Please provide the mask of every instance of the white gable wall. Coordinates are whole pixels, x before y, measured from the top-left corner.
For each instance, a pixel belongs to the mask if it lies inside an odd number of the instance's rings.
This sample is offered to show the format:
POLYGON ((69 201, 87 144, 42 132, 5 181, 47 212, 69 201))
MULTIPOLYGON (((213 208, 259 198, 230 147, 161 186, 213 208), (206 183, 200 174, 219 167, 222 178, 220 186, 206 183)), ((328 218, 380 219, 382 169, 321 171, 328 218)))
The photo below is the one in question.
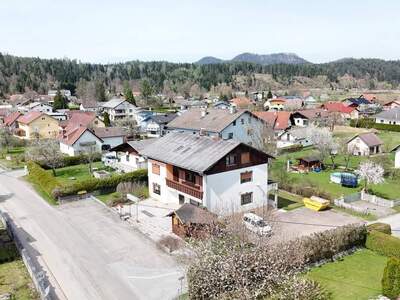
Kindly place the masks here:
POLYGON ((73 145, 67 145, 61 142, 60 143, 60 151, 70 156, 73 156, 81 154, 86 152, 87 151, 87 147, 82 146, 81 144, 93 142, 97 143, 95 144, 96 152, 101 152, 101 148, 102 142, 94 135, 89 131, 87 129, 73 145))
POLYGON ((400 147, 395 153, 395 168, 400 168, 400 147))

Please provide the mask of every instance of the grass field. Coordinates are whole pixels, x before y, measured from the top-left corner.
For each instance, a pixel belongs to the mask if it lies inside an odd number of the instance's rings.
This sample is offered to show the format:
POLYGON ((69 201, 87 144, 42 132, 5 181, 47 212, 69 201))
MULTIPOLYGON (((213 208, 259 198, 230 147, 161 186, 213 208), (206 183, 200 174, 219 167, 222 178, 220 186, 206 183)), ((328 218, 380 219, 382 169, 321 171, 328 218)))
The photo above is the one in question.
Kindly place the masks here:
POLYGON ((25 164, 24 160, 26 147, 15 147, 6 152, 5 151, 0 153, 0 165, 12 169, 16 169, 23 168, 25 164), (7 156, 11 157, 11 160, 7 160, 6 157, 7 156))
POLYGON ((328 263, 320 267, 316 267, 309 272, 307 276, 319 282, 332 293, 332 299, 337 300, 367 300, 377 295, 381 294, 381 281, 384 268, 386 264, 387 258, 379 255, 367 249, 364 249, 346 257, 341 261, 328 263))
MULTIPOLYGON (((92 176, 89 171, 89 167, 88 164, 79 164, 81 165, 70 166, 62 168, 57 169, 56 172, 56 177, 60 182, 65 184, 72 183, 73 183, 79 180, 83 180, 87 179, 92 178, 92 176), (75 178, 76 179, 71 179, 71 178, 75 178)), ((92 164, 92 168, 104 169, 104 166, 102 162, 96 162, 92 164)), ((49 173, 53 172, 50 170, 48 170, 49 173)))
POLYGON ((27 271, 24 264, 23 264, 22 260, 18 259, 11 262, 0 264, 0 294, 10 293, 13 295, 12 299, 21 300, 39 299, 39 298, 27 271))

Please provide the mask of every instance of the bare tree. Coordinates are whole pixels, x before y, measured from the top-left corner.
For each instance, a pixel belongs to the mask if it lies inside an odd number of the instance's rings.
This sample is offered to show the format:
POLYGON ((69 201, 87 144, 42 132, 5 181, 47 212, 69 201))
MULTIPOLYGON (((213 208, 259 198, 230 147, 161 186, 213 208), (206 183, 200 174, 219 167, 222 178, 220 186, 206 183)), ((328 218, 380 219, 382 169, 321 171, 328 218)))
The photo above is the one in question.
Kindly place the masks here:
POLYGON ((82 146, 85 150, 85 154, 87 162, 89 166, 89 173, 92 174, 93 172, 93 163, 99 152, 97 150, 96 144, 92 142, 88 143, 87 143, 82 146))
POLYGON ((322 127, 310 126, 307 131, 307 136, 314 146, 315 149, 319 152, 321 161, 325 160, 329 156, 332 162, 333 168, 335 168, 335 158, 337 154, 337 150, 338 146, 328 128, 322 127))
POLYGON ((255 124, 253 124, 247 128, 248 133, 252 138, 252 145, 259 150, 273 155, 277 154, 277 144, 273 128, 269 125, 260 121, 255 124))
POLYGON ((58 143, 56 140, 43 140, 39 141, 34 141, 32 145, 28 150, 26 156, 27 154, 27 159, 44 163, 51 168, 54 176, 56 176, 56 168, 62 166, 63 158, 62 154, 60 151, 59 141, 58 143))
POLYGON ((126 129, 127 136, 130 137, 136 138, 139 134, 140 132, 140 128, 136 121, 134 120, 130 120, 125 118, 123 119, 115 120, 113 125, 117 127, 121 127, 125 129, 126 129))

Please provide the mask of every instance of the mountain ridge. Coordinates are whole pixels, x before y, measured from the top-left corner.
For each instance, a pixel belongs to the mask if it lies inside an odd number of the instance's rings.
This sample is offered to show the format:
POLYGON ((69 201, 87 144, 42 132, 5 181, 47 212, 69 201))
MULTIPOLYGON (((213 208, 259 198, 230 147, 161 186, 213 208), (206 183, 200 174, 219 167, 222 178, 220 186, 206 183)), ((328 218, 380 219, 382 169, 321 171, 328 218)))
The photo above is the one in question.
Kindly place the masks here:
POLYGON ((206 56, 194 63, 200 65, 213 64, 235 62, 245 62, 259 64, 263 65, 280 64, 306 64, 310 62, 301 57, 294 53, 286 53, 282 52, 280 53, 262 54, 258 54, 246 52, 239 54, 229 60, 224 60, 217 57, 211 56, 206 56))

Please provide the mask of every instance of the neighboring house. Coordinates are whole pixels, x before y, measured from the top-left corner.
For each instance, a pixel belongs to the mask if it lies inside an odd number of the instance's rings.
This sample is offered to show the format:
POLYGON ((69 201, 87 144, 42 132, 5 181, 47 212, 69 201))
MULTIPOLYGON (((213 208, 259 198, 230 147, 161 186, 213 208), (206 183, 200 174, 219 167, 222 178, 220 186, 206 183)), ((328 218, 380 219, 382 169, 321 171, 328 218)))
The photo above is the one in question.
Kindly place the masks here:
POLYGON ((59 122, 55 119, 47 114, 36 111, 31 111, 17 119, 17 124, 16 135, 21 138, 26 139, 35 139, 33 138, 43 139, 56 138, 59 132, 59 122))
POLYGON ((154 113, 151 111, 143 110, 141 110, 137 112, 135 119, 136 122, 141 131, 142 132, 146 132, 147 126, 151 119, 154 113))
POLYGON ((363 94, 358 98, 363 98, 367 100, 372 103, 374 103, 378 101, 378 99, 375 94, 363 94))
POLYGON ((276 111, 281 111, 285 109, 286 99, 278 98, 274 98, 276 99, 271 99, 267 100, 264 104, 264 108, 265 110, 276 111))
POLYGON ((52 112, 53 110, 52 106, 49 105, 44 103, 38 102, 34 102, 28 105, 28 111, 37 111, 47 113, 52 112))
POLYGON ((103 161, 105 165, 117 170, 117 171, 125 173, 131 172, 140 169, 147 169, 148 166, 146 158, 139 154, 145 147, 150 145, 157 139, 145 139, 147 140, 133 141, 129 141, 110 149, 111 150, 107 154, 103 155, 103 161))
POLYGON ((228 108, 232 105, 227 101, 223 100, 219 100, 221 101, 218 101, 213 104, 213 108, 220 109, 230 109, 228 108))
POLYGON ((8 109, 0 109, 0 125, 4 124, 4 120, 7 116, 8 114, 9 116, 10 112, 8 109))
POLYGON ((101 108, 101 106, 105 103, 98 102, 94 100, 93 101, 87 100, 88 101, 83 101, 79 106, 80 111, 89 112, 99 112, 101 108))
POLYGON ((350 106, 346 106, 343 102, 327 102, 322 105, 322 108, 331 113, 340 113, 343 117, 345 119, 358 119, 359 115, 358 110, 355 108, 350 106))
POLYGON ((354 155, 361 156, 367 156, 379 153, 381 152, 383 143, 379 137, 374 133, 362 133, 357 135, 352 138, 347 142, 347 146, 348 152, 354 155))
POLYGON ((188 203, 199 206, 204 206, 210 211, 219 215, 229 215, 237 212, 251 210, 267 204, 268 184, 268 164, 271 156, 247 145, 234 140, 224 140, 195 134, 174 132, 158 139, 149 147, 145 147, 141 154, 148 158, 149 191, 151 197, 165 203, 183 204, 188 203))
POLYGON ((137 117, 137 114, 141 109, 130 103, 124 99, 116 98, 110 100, 102 105, 103 110, 109 114, 110 118, 111 121, 115 121, 121 119, 125 119, 138 121, 136 115, 137 117))
POLYGON ((75 111, 74 110, 66 112, 68 119, 60 125, 63 127, 69 130, 79 126, 91 128, 100 127, 105 127, 105 125, 103 121, 98 118, 94 112, 89 112, 75 111))
POLYGON ((313 144, 309 137, 308 130, 307 128, 294 128, 287 130, 280 134, 278 137, 277 147, 282 148, 294 145, 301 145, 304 147, 310 146, 313 144))
POLYGON ((184 111, 193 108, 204 108, 208 105, 206 101, 202 100, 185 100, 187 99, 180 100, 176 99, 175 102, 176 106, 179 106, 181 111, 184 111))
POLYGON ((233 139, 251 145, 254 138, 253 133, 255 129, 259 128, 262 122, 247 110, 236 110, 233 106, 229 110, 213 109, 192 109, 183 113, 167 124, 167 132, 177 131, 188 132, 193 134, 200 133, 204 135, 219 137, 223 139, 233 139))
POLYGON ((395 153, 395 168, 400 168, 400 145, 397 146, 390 151, 393 152, 395 153))
POLYGON ((96 135, 95 135, 93 131, 86 127, 78 126, 67 131, 66 132, 65 128, 59 136, 60 146, 60 150, 61 152, 70 156, 75 156, 83 154, 89 151, 97 152, 101 152, 103 140, 96 135))
POLYGON ((317 101, 313 96, 309 95, 304 98, 304 103, 305 107, 310 108, 315 108, 317 104, 317 101))
POLYGON ((3 121, 4 126, 6 126, 12 131, 18 127, 17 119, 23 115, 19 112, 12 112, 5 117, 3 121))
POLYGON ((93 133, 103 141, 101 150, 108 150, 124 143, 126 139, 126 133, 124 129, 123 128, 115 127, 94 127, 91 129, 93 133))
POLYGON ((248 98, 244 97, 242 98, 234 98, 229 101, 231 105, 232 106, 236 107, 238 109, 249 109, 253 107, 254 107, 255 104, 256 103, 248 98))
POLYGON ((362 97, 358 97, 360 98, 348 98, 343 101, 347 106, 355 107, 355 108, 360 106, 361 105, 368 105, 372 104, 372 102, 362 97))
POLYGON ((383 124, 400 125, 400 108, 393 108, 393 109, 385 111, 382 112, 376 115, 375 116, 375 122, 379 124, 383 124))
POLYGON ((68 117, 66 112, 61 112, 55 111, 57 112, 49 112, 45 114, 47 114, 55 119, 59 121, 66 121, 68 117))
POLYGON ((282 111, 256 111, 252 113, 266 123, 268 127, 272 128, 274 131, 276 136, 277 136, 283 132, 291 127, 291 122, 290 118, 291 114, 290 112, 282 111))
POLYGON ((166 134, 166 125, 177 117, 177 114, 173 113, 174 114, 165 114, 155 115, 151 116, 147 124, 146 131, 148 137, 151 138, 151 137, 156 138, 163 136, 166 134))
MULTIPOLYGON (((70 97, 71 96, 71 92, 70 90, 62 89, 60 90, 59 90, 61 95, 66 97, 70 97)), ((57 94, 58 90, 49 90, 48 92, 48 96, 53 97, 55 97, 57 94)))
POLYGON ((383 110, 388 111, 386 110, 390 110, 396 108, 400 108, 400 101, 396 100, 397 101, 392 101, 388 102, 383 105, 383 110))
POLYGON ((295 126, 302 127, 306 127, 312 124, 316 125, 319 124, 324 124, 329 115, 330 114, 326 111, 322 109, 310 109, 306 110, 302 110, 294 112, 291 116, 292 124, 295 126))

